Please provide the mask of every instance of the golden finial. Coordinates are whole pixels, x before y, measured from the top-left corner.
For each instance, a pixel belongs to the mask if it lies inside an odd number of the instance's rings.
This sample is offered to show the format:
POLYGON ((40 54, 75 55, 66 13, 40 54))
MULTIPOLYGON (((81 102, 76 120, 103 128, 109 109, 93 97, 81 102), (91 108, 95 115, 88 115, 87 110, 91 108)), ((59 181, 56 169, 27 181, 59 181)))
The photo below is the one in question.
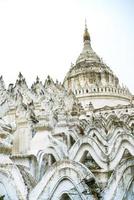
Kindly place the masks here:
POLYGON ((85 29, 83 37, 83 41, 86 42, 84 41, 89 40, 90 42, 90 37, 87 26, 87 22, 85 18, 85 29))

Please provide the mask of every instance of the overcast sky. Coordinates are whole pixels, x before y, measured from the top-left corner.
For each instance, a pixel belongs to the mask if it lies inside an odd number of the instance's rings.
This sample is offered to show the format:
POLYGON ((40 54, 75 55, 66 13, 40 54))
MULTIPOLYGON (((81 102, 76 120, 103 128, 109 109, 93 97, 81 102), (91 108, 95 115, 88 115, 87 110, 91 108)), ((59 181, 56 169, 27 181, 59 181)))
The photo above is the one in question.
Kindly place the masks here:
POLYGON ((111 68, 119 78, 121 83, 123 82, 134 93, 133 79, 134 79, 134 0, 0 0, 0 74, 3 76, 7 86, 10 82, 14 83, 20 71, 21 71, 27 81, 29 86, 34 82, 37 74, 43 82, 48 74, 55 80, 63 81, 65 75, 70 67, 72 61, 74 64, 83 47, 83 43, 82 39, 84 28, 85 18, 86 16, 88 28, 91 36, 92 47, 97 53, 111 68))

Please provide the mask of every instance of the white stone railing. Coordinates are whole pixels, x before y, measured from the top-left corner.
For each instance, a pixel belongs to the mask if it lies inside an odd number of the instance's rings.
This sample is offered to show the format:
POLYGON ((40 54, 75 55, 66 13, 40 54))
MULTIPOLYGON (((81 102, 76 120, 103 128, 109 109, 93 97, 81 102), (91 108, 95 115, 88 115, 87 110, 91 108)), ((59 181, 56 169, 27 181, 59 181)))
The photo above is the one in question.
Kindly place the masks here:
POLYGON ((130 98, 131 96, 130 92, 126 89, 111 87, 93 87, 91 88, 82 88, 74 90, 74 94, 77 96, 81 96, 85 95, 83 96, 96 95, 94 96, 99 95, 111 95, 130 98))

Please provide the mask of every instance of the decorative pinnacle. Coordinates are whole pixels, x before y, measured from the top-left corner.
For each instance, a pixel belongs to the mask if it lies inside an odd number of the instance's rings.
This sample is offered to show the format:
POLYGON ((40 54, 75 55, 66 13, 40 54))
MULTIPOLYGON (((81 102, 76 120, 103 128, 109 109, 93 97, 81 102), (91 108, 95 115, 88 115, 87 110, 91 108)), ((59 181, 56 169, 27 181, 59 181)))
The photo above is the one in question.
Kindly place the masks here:
POLYGON ((20 80, 21 78, 22 80, 23 76, 20 71, 18 76, 20 80))
POLYGON ((87 26, 87 22, 85 18, 85 29, 83 37, 83 40, 84 42, 88 40, 89 41, 90 41, 90 37, 87 26))
POLYGON ((85 17, 85 30, 87 30, 87 21, 85 17))
POLYGON ((37 75, 36 79, 36 83, 39 83, 39 77, 37 75))

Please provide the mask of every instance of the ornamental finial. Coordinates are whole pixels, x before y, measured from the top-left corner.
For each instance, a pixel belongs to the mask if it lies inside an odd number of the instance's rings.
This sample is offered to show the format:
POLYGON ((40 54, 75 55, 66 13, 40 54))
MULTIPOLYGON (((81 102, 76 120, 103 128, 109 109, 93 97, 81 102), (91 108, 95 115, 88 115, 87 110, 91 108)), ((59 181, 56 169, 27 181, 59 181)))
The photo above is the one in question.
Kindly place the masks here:
POLYGON ((83 37, 83 40, 84 42, 88 40, 89 41, 90 41, 90 37, 87 26, 87 20, 85 18, 85 29, 83 37))
POLYGON ((85 31, 87 28, 87 21, 85 17, 85 31))

